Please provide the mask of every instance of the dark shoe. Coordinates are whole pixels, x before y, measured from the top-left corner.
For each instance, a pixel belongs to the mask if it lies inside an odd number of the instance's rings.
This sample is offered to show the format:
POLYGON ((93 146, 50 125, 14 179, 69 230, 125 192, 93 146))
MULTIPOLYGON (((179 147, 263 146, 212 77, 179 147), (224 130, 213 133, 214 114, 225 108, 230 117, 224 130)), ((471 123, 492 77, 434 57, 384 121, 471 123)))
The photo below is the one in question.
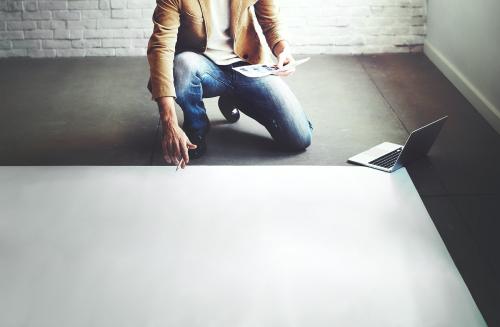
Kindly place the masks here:
POLYGON ((240 118, 240 114, 239 110, 235 107, 234 100, 229 96, 224 96, 224 95, 219 97, 218 104, 220 110, 223 115, 228 122, 233 123, 237 122, 240 118))
POLYGON ((197 159, 201 157, 206 153, 207 147, 205 135, 197 133, 186 133, 189 139, 193 144, 197 145, 197 149, 190 149, 188 150, 188 154, 190 159, 197 159))

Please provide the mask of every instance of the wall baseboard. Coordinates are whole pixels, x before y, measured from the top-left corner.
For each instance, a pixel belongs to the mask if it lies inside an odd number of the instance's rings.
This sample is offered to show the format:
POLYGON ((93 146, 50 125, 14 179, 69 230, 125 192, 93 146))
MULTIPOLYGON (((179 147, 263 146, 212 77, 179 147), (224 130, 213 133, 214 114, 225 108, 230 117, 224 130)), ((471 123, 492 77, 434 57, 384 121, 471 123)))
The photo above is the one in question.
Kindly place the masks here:
POLYGON ((490 101, 486 97, 470 80, 439 51, 436 47, 426 40, 424 44, 424 52, 426 55, 439 69, 471 103, 476 109, 500 135, 500 108, 497 107, 490 101))

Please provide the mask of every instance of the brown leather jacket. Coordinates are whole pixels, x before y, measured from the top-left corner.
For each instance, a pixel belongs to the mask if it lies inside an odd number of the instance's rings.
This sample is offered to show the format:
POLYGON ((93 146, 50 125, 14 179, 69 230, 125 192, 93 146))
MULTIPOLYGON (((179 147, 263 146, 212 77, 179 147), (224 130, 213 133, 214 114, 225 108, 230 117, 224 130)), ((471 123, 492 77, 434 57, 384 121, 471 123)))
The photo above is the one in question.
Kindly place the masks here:
MULTIPOLYGON (((150 67, 150 79, 147 87, 151 91, 153 99, 166 96, 176 96, 173 75, 173 64, 174 54, 184 51, 191 51, 202 53, 206 50, 207 37, 210 33, 211 20, 209 6, 210 0, 157 0, 157 5, 153 15, 154 30, 148 44, 147 54, 150 67)), ((268 46, 272 49, 281 40, 285 40, 285 34, 279 20, 279 9, 275 0, 230 0, 230 32, 234 41, 234 50, 237 55, 252 64, 265 62, 265 52, 256 31, 252 14, 253 7, 257 21, 262 28, 268 46)))

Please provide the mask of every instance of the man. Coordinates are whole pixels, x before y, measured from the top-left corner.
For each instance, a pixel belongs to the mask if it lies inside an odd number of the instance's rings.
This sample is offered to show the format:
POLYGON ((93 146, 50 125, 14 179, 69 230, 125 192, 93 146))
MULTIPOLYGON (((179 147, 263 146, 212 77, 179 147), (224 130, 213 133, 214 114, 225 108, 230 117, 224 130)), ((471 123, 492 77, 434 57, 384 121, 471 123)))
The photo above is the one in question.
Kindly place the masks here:
POLYGON ((227 121, 234 122, 239 119, 239 110, 262 124, 281 148, 293 151, 303 150, 310 145, 312 126, 297 99, 279 75, 259 78, 249 78, 233 70, 234 67, 265 62, 265 53, 255 28, 253 14, 261 27, 268 46, 278 59, 278 68, 287 68, 279 74, 285 76, 293 73, 293 57, 278 17, 278 7, 274 0, 158 0, 153 16, 154 30, 148 45, 148 58, 151 76, 148 87, 158 104, 163 130, 162 146, 166 162, 185 167, 190 158, 198 158, 206 152, 206 135, 209 129, 209 123, 202 98, 219 96, 219 107, 227 121), (175 111, 174 100, 182 108, 184 116, 183 129, 179 127, 175 111))

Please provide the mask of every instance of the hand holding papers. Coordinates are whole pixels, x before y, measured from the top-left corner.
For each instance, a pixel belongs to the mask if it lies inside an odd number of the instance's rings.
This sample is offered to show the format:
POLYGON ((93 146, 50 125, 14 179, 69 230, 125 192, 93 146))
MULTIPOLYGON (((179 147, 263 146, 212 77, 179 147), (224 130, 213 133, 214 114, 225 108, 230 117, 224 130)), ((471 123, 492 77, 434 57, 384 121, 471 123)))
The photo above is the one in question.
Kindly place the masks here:
POLYGON ((274 65, 259 64, 253 65, 248 65, 236 67, 232 68, 245 76, 254 78, 267 76, 270 75, 276 75, 276 72, 286 71, 292 67, 296 67, 310 60, 310 57, 308 57, 303 59, 297 60, 292 63, 286 65, 281 69, 274 65))

